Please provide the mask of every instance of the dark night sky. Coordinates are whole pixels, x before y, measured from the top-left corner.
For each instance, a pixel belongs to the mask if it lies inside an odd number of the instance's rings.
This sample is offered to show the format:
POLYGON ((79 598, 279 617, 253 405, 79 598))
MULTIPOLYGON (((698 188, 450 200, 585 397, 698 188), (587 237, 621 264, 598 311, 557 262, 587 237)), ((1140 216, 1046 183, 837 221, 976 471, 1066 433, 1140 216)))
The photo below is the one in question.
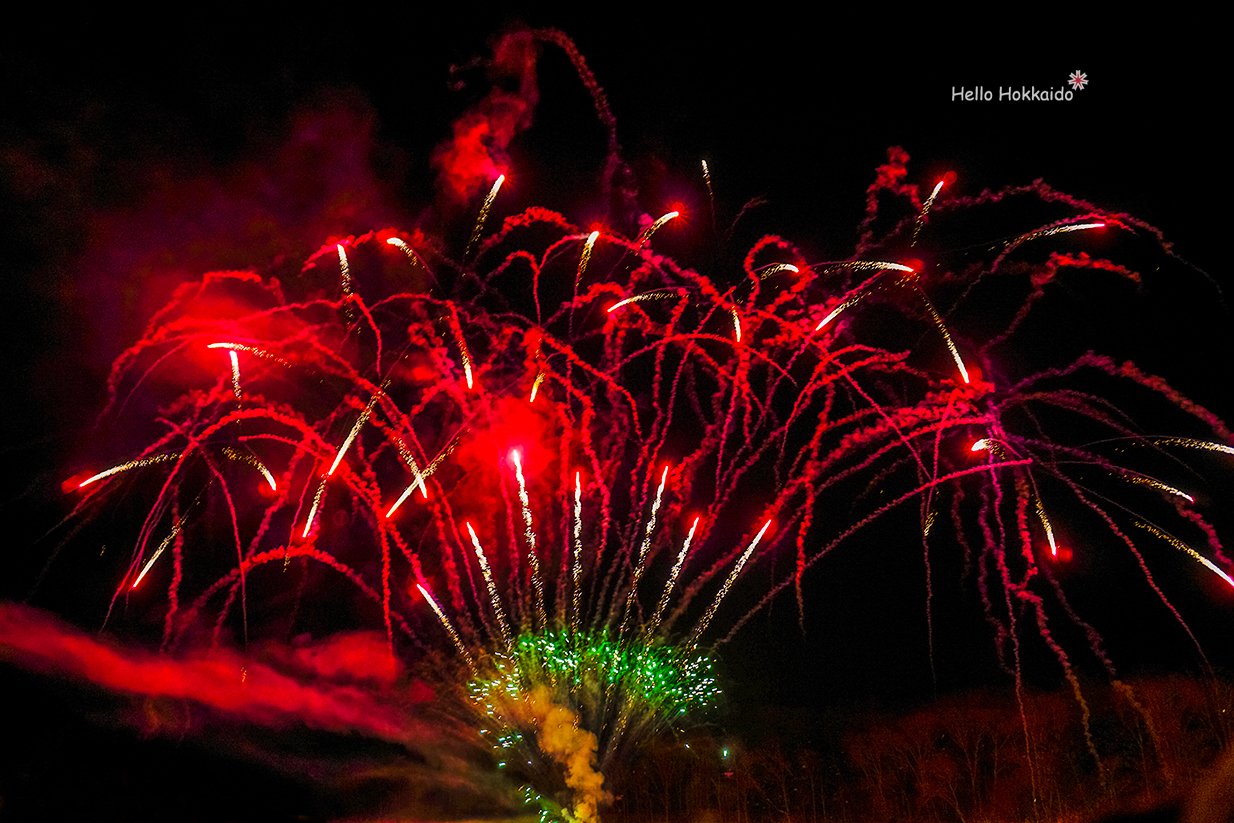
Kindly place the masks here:
MULTIPOLYGON (((448 69, 484 53, 486 40, 515 17, 456 11, 434 24, 404 10, 393 15, 290 21, 264 30, 204 19, 154 37, 110 22, 32 39, 10 29, 0 43, 0 87, 6 107, 0 128, 0 228, 8 293, 3 331, 5 400, 0 418, 3 511, 19 538, 5 541, 15 571, 0 592, 17 600, 49 548, 35 540, 56 517, 58 485, 91 447, 89 424, 104 402, 107 368, 178 282, 210 269, 260 266, 279 254, 302 257, 327 237, 416 222, 432 202, 433 172, 426 161, 459 112, 487 89, 476 69, 457 75, 473 85, 451 92, 448 69)), ((710 163, 719 208, 731 216, 754 195, 768 196, 763 222, 824 260, 850 255, 867 185, 890 145, 904 146, 921 181, 956 170, 958 194, 1045 178, 1053 187, 1155 224, 1185 258, 1227 287, 1217 184, 1226 164, 1213 143, 1222 130, 1217 79, 1199 61, 1096 45, 1070 31, 1035 42, 981 38, 881 18, 826 28, 775 15, 724 22, 645 10, 635 18, 534 14, 519 18, 533 26, 557 26, 573 37, 607 95, 649 213, 694 185, 699 157, 710 163), (952 102, 951 87, 1060 86, 1078 68, 1092 83, 1067 103, 952 102)), ((875 693, 892 699, 929 692, 919 543, 913 540, 904 567, 889 546, 819 565, 806 640, 789 630, 796 620, 788 600, 734 646, 735 672, 773 671, 774 677, 741 685, 755 700, 820 704, 875 693)), ((538 203, 584 221, 592 171, 602 158, 602 138, 588 101, 561 54, 548 48, 540 68, 541 103, 533 126, 512 145, 520 177, 510 210, 538 203)), ((1164 304, 1177 314, 1150 329, 1169 342, 1166 369, 1174 384, 1203 404, 1227 413, 1228 321, 1204 276, 1177 265, 1167 275, 1183 297, 1164 304)), ((1124 578, 1079 581, 1103 619, 1131 603, 1123 630, 1106 623, 1112 651, 1142 666, 1195 666, 1194 656, 1149 596, 1119 594, 1124 578)), ((978 605, 949 607, 935 618, 941 688, 984 682, 991 667, 978 605)), ((1184 596, 1191 620, 1217 663, 1233 660, 1226 633, 1232 603, 1184 596)), ((946 580, 942 562, 937 596, 973 599, 946 580)), ((1092 309, 1095 328, 1106 322, 1099 304, 1092 309)))

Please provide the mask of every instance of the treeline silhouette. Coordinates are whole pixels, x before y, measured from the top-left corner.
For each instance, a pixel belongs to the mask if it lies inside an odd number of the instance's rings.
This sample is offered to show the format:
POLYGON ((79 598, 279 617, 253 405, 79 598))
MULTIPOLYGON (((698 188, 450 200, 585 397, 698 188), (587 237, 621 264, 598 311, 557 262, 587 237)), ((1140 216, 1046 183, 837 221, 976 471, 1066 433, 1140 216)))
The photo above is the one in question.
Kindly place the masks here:
MULTIPOLYGON (((641 751, 606 818, 631 823, 647 821, 833 821, 851 823, 874 821, 1134 821, 1180 820, 1189 795, 1205 795, 1208 807, 1231 802, 1219 797, 1234 772, 1234 760, 1213 767, 1234 731, 1234 681, 1172 675, 1136 679, 1125 684, 1084 686, 1084 705, 1069 691, 1025 693, 1022 712, 1014 694, 986 691, 950 696, 910 710, 837 709, 827 713, 768 709, 747 720, 746 730, 727 738, 714 729, 693 731, 682 740, 666 740, 641 751)), ((1234 806, 1190 811, 1187 820, 1234 820, 1234 806)))

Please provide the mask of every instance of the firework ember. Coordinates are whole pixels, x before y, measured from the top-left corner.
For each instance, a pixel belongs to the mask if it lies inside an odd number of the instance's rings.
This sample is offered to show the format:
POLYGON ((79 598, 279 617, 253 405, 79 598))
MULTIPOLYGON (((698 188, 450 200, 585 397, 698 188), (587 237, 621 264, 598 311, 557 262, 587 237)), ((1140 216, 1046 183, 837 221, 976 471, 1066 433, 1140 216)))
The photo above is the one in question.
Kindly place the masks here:
MULTIPOLYGON (((892 148, 871 189, 861 242, 849 260, 818 261, 785 238, 767 234, 730 268, 701 269, 656 251, 673 232, 692 230, 674 209, 655 219, 629 196, 635 217, 596 229, 544 207, 509 214, 499 175, 465 222, 475 226, 460 256, 418 231, 388 229, 328 242, 297 271, 215 272, 182 287, 111 371, 111 408, 158 408, 145 449, 79 483, 76 518, 140 504, 130 552, 107 585, 112 600, 156 610, 166 653, 207 629, 217 642, 254 632, 293 637, 307 619, 316 631, 382 626, 390 660, 433 659, 505 770, 548 817, 593 821, 620 786, 622 759, 649 735, 672 732, 716 703, 715 657, 737 630, 788 588, 803 615, 805 573, 875 523, 917 512, 907 542, 928 553, 948 538, 972 559, 999 659, 1018 681, 1022 644, 1043 641, 1081 695, 1071 656, 1051 634, 1057 621, 1082 625, 1053 571, 1063 534, 1100 527, 1109 538, 1086 551, 1129 551, 1170 610, 1143 557, 1140 541, 1163 540, 1227 584, 1234 568, 1177 470, 1181 451, 1234 454, 1234 436, 1219 419, 1136 365, 1086 350, 1045 365, 1011 353, 1063 273, 1136 280, 1138 274, 1083 245, 1101 230, 1156 237, 1147 226, 1038 184, 964 198, 938 180, 912 185, 907 154, 892 148), (1008 228, 1000 242, 950 251, 967 215, 1014 196, 1029 199, 1048 216, 1008 228), (1186 424, 1185 436, 1147 435, 1094 382, 1161 400, 1186 424), (424 272, 453 273, 418 289, 424 272), (306 615, 313 603, 330 602, 328 614, 306 615), (951 530, 934 525, 938 512, 950 512, 951 530)), ((523 34, 567 49, 607 126, 607 103, 571 43, 556 31, 523 34)), ((450 181, 490 180, 498 165, 486 154, 482 169, 444 170, 450 181)), ((1114 671, 1094 631, 1086 655, 1114 671)), ((622 163, 613 139, 604 192, 622 163)), ((701 164, 706 193, 724 172, 701 164)), ((454 146, 443 163, 472 155, 454 146)))

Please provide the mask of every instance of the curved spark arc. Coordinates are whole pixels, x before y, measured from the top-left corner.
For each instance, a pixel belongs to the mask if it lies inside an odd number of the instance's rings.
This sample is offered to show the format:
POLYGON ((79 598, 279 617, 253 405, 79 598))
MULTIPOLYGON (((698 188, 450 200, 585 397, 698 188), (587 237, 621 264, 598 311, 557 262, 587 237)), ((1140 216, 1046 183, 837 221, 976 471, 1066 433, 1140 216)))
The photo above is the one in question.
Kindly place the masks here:
POLYGON ((80 482, 76 488, 83 488, 98 481, 122 472, 163 462, 180 459, 181 455, 177 454, 161 454, 129 461, 98 473, 80 482))
POLYGON ((1187 554, 1221 578, 1234 589, 1234 577, 1227 573, 1207 558, 1169 533, 1165 532, 1150 524, 1142 522, 1136 522, 1137 526, 1160 538, 1181 551, 1187 554))
POLYGON ((653 234, 661 228, 666 223, 680 216, 680 211, 674 210, 666 213, 656 220, 643 231, 634 242, 634 246, 636 250, 641 250, 648 242, 653 234))
MULTIPOLYGON (((577 714, 576 726, 599 735, 600 761, 662 720, 667 701, 647 687, 656 666, 672 671, 678 689, 706 688, 692 655, 722 608, 748 593, 751 568, 795 542, 796 567, 783 582, 801 592, 802 575, 840 543, 904 502, 922 502, 922 541, 937 534, 935 499, 950 489, 957 540, 982 564, 981 597, 999 633, 996 654, 1018 656, 1034 610, 1047 643, 1041 568, 1032 546, 1038 519, 1054 558, 1059 551, 1041 492, 1049 492, 1050 513, 1064 523, 1048 483, 1066 483, 1065 462, 1087 465, 1195 504, 1187 494, 1069 440, 1054 418, 1071 414, 1121 435, 1135 428, 1092 391, 1054 388, 1086 365, 1149 390, 1226 438, 1224 431, 1157 378, 1094 356, 1014 382, 1004 378, 991 341, 945 312, 972 366, 968 369, 948 328, 907 264, 864 259, 810 265, 790 242, 768 234, 750 250, 739 285, 649 251, 650 238, 677 212, 665 214, 631 239, 617 226, 588 234, 545 208, 513 215, 479 247, 503 175, 489 192, 459 261, 426 244, 460 282, 425 295, 398 284, 379 294, 364 244, 390 244, 424 266, 408 244, 383 232, 328 246, 286 295, 258 278, 202 279, 201 292, 249 289, 237 317, 196 316, 188 293, 178 294, 144 339, 118 360, 109 391, 163 390, 144 379, 206 343, 229 351, 232 390, 217 372, 200 386, 177 374, 164 433, 134 461, 82 481, 78 489, 127 469, 177 461, 142 530, 127 580, 156 539, 190 469, 210 478, 210 494, 225 496, 238 550, 188 614, 168 614, 166 634, 192 635, 191 618, 219 599, 216 637, 247 571, 273 559, 320 565, 382 608, 392 655, 396 629, 412 635, 404 610, 444 646, 433 618, 405 597, 413 580, 474 679, 513 689, 504 722, 509 729, 535 726, 516 704, 536 696, 577 714), (907 325, 936 326, 960 372, 926 368, 912 346, 832 324, 845 310, 911 283, 926 311, 899 309, 907 325), (652 532, 682 527, 697 510, 649 621, 642 622, 638 591, 659 568, 652 532), (257 453, 279 472, 280 482, 258 461, 270 489, 250 481, 233 501, 217 455, 225 442, 257 453), (674 462, 674 490, 662 504, 666 467, 645 525, 640 522, 654 468, 668 454, 674 462), (745 506, 770 516, 747 545, 721 545, 725 529, 751 530, 745 506), (835 527, 822 516, 838 496, 851 503, 855 525, 835 527), (502 279, 531 268, 535 311, 502 279), (241 396, 238 353, 274 360, 290 369, 247 368, 241 396), (519 501, 499 460, 514 442, 536 450, 513 454, 519 501), (562 307, 541 317, 539 283, 554 283, 562 307), (567 465, 589 473, 586 525, 578 470, 571 503, 567 465), (368 395, 369 401, 337 449, 329 443, 368 395), (483 550, 469 518, 480 518, 491 552, 483 550), (679 638, 668 627, 704 612, 679 638), (582 671, 605 685, 585 695, 582 671), (616 310, 653 299, 665 302, 648 310, 616 310), (557 501, 533 518, 532 499, 557 501), (401 507, 418 486, 425 504, 401 507), (967 445, 989 456, 972 466, 967 445), (349 468, 326 488, 346 454, 349 468), (679 580, 687 558, 699 572, 679 580), (553 235, 543 246, 519 235, 553 235)), ((865 233, 853 257, 879 257, 932 238, 938 216, 985 202, 939 197, 942 181, 918 209, 916 187, 881 171, 868 203, 908 201, 908 213, 885 239, 865 233)), ((932 265, 931 296, 944 308, 957 281, 978 280, 1001 261, 990 248, 971 272, 932 265)), ((1006 247, 1099 227, 1088 208, 1054 198, 1083 216, 1020 235, 1006 247)), ((1077 486, 1068 489, 1122 540, 1128 516, 1077 486)), ((1233 454, 1223 443, 1164 438, 1154 443, 1233 454)), ((1114 264, 1073 255, 1057 265, 1112 271, 1114 264)), ((1231 577, 1180 540, 1172 544, 1230 582, 1231 577)), ((1049 278, 1030 260, 1022 273, 1033 289, 1049 278)), ((188 539, 203 518, 175 523, 173 534, 188 539)), ((1202 531, 1210 527, 1190 506, 1176 509, 1202 531)), ((140 574, 173 542, 178 564, 182 540, 163 541, 140 574)), ((170 589, 173 604, 192 587, 177 580, 170 589)), ((94 507, 113 484, 83 494, 94 507)), ((1054 607, 1077 621, 1059 591, 1054 607)), ((1066 669, 1070 658, 1050 645, 1066 669)))

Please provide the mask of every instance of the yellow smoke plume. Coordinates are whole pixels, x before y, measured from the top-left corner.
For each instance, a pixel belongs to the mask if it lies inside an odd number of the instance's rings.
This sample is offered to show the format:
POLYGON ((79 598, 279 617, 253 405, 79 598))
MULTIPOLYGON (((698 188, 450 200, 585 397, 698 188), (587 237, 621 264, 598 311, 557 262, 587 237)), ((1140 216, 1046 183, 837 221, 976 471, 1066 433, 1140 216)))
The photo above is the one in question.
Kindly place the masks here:
POLYGON ((573 791, 573 805, 572 816, 580 823, 599 823, 598 809, 600 804, 609 802, 612 798, 603 788, 603 775, 596 770, 597 737, 592 733, 580 728, 578 715, 568 707, 554 703, 551 689, 546 685, 540 685, 525 693, 517 711, 524 715, 521 719, 526 726, 535 729, 537 744, 542 752, 564 768, 566 785, 573 791))

